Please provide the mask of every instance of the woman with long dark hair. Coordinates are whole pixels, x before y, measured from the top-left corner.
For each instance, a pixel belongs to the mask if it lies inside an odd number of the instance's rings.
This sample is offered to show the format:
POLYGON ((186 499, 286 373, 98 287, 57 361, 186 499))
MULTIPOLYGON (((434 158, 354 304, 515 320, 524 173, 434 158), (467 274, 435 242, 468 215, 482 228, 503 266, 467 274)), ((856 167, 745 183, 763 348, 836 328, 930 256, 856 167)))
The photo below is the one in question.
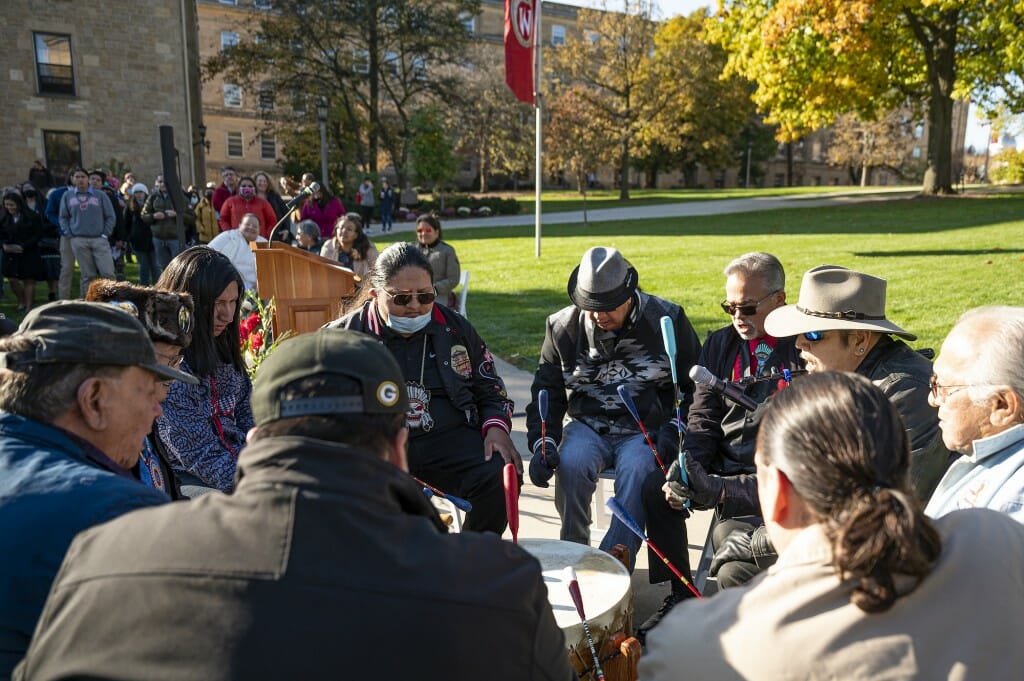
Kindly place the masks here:
POLYGON ((203 488, 213 488, 226 492, 232 491, 238 454, 244 445, 246 434, 254 424, 250 403, 251 386, 240 348, 239 319, 241 298, 244 288, 242 278, 227 257, 204 245, 185 250, 171 261, 156 284, 157 288, 190 293, 195 304, 195 321, 191 344, 184 350, 181 370, 201 379, 198 386, 172 384, 161 416, 157 422, 157 430, 182 485, 182 493, 187 496, 203 492, 203 488))
POLYGON ((27 312, 33 305, 36 281, 46 280, 46 272, 39 248, 39 242, 43 235, 43 222, 38 214, 27 208, 21 195, 15 192, 9 192, 3 196, 3 216, 0 220, 0 238, 3 244, 3 272, 8 278, 18 303, 18 312, 27 312))
POLYGON ((849 373, 828 372, 802 377, 775 396, 761 423, 755 460, 760 503, 769 536, 779 551, 778 562, 749 586, 728 589, 705 601, 690 600, 678 605, 648 637, 648 652, 641 661, 640 675, 646 679, 676 679, 681 668, 694 678, 723 679, 879 679, 1016 678, 1024 667, 1024 650, 1017 640, 1024 621, 1024 584, 1019 571, 1024 557, 1024 527, 1007 516, 984 509, 959 510, 933 521, 926 517, 910 483, 910 448, 903 422, 889 398, 867 378, 849 373))
POLYGON ((460 264, 454 248, 442 240, 442 229, 440 221, 437 217, 431 214, 425 214, 417 217, 416 226, 417 242, 421 252, 428 260, 433 271, 437 295, 450 307, 456 307, 456 297, 452 291, 458 285, 460 278, 460 264))
POLYGON ((361 218, 354 214, 348 214, 338 219, 335 225, 335 236, 324 243, 320 252, 320 256, 340 262, 344 266, 352 270, 362 279, 366 278, 373 267, 379 255, 378 250, 365 233, 361 218))
POLYGON ((353 310, 328 326, 364 331, 378 338, 390 350, 404 371, 409 399, 407 422, 410 431, 408 450, 409 472, 444 491, 469 499, 473 506, 464 526, 469 530, 491 531, 501 535, 507 524, 502 476, 504 463, 514 463, 522 477, 522 461, 509 436, 512 404, 485 343, 466 319, 436 302, 430 265, 413 244, 395 243, 382 251, 369 275, 369 282, 353 310))

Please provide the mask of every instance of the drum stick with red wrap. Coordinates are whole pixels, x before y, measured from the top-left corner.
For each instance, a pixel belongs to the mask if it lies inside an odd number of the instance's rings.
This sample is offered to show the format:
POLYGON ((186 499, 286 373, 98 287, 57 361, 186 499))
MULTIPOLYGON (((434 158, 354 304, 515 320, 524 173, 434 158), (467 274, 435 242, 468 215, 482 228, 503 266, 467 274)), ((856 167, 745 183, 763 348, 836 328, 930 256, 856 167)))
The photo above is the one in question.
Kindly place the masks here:
POLYGON ((638 425, 657 462, 663 473, 667 472, 665 467, 655 445, 645 427, 640 417, 636 406, 625 385, 620 384, 616 389, 623 403, 638 425))
POLYGON ((547 464, 546 447, 546 422, 548 414, 548 391, 545 389, 540 389, 537 396, 538 413, 541 420, 541 457, 543 462, 547 464))
POLYGON ((613 496, 606 501, 607 506, 614 516, 643 541, 662 561, 677 578, 698 598, 703 598, 697 590, 654 544, 650 542, 649 538, 621 504, 613 496))
POLYGON ((414 476, 411 476, 416 482, 424 488, 425 492, 428 491, 435 495, 452 503, 459 509, 466 513, 472 512, 472 504, 466 500, 452 495, 447 494, 414 476))
POLYGON ((589 647, 594 663, 594 668, 598 681, 603 681, 605 678, 594 644, 590 630, 584 610, 582 597, 576 573, 573 566, 568 566, 565 570, 565 578, 568 584, 568 588, 571 596, 581 620, 589 647))
POLYGON ((517 470, 513 463, 506 463, 503 469, 503 480, 504 486, 507 517, 509 527, 514 543, 517 543, 517 538, 519 526, 519 491, 517 470))

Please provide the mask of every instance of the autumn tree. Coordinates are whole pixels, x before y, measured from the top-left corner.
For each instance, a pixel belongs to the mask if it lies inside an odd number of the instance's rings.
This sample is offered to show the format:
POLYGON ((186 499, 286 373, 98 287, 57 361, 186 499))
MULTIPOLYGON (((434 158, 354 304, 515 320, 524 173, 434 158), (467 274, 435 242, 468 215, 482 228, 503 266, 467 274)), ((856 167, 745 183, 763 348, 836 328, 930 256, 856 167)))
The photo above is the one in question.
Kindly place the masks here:
POLYGON ((912 151, 914 139, 913 132, 914 122, 908 109, 896 109, 884 113, 877 121, 862 121, 852 114, 844 114, 839 117, 831 129, 827 155, 829 163, 848 167, 859 175, 861 187, 867 186, 871 169, 883 167, 888 168, 900 174, 912 151))
POLYGON ((452 180, 458 168, 458 160, 454 152, 454 142, 450 136, 442 114, 436 107, 427 107, 418 111, 411 120, 411 141, 410 148, 411 166, 415 180, 432 188, 432 193, 441 195, 441 207, 444 207, 443 196, 444 185, 452 180))
POLYGON ((455 82, 440 76, 444 65, 459 61, 469 37, 462 19, 479 11, 479 0, 323 0, 313 3, 304 0, 275 0, 272 11, 251 13, 244 28, 250 37, 204 63, 205 77, 220 75, 258 97, 268 125, 282 131, 294 130, 295 126, 314 124, 315 100, 326 95, 330 106, 329 127, 332 143, 342 150, 346 165, 353 162, 375 174, 382 149, 403 175, 411 136, 411 121, 417 110, 451 93, 455 82), (292 104, 284 109, 275 105, 278 99, 292 104))
POLYGON ((640 134, 669 101, 666 91, 661 86, 654 65, 654 37, 656 25, 643 11, 646 5, 639 0, 624 0, 621 12, 581 9, 577 16, 581 30, 566 39, 566 45, 545 51, 545 63, 552 81, 552 94, 556 97, 561 87, 572 86, 593 116, 590 125, 600 128, 607 134, 606 143, 616 150, 621 199, 629 199, 629 170, 634 152, 641 142, 640 134))
POLYGON ((708 21, 709 34, 730 54, 726 72, 742 75, 758 85, 753 97, 769 121, 778 125, 781 141, 793 141, 809 131, 829 125, 841 114, 853 113, 868 121, 909 99, 925 105, 929 130, 927 160, 922 192, 951 194, 953 173, 952 136, 954 100, 973 96, 987 107, 1002 97, 1018 106, 1024 97, 1024 53, 1019 48, 1024 41, 1024 26, 1015 0, 719 0, 719 14, 708 21))
POLYGON ((567 171, 573 179, 577 189, 583 197, 584 224, 587 220, 586 191, 588 187, 587 175, 598 166, 611 160, 614 155, 614 149, 606 144, 606 132, 593 124, 594 114, 590 101, 582 95, 580 88, 571 87, 562 90, 559 94, 549 99, 547 122, 544 130, 545 138, 545 170, 549 173, 567 171))
POLYGON ((706 42, 703 36, 705 10, 700 10, 687 17, 678 16, 660 23, 654 36, 655 49, 652 67, 664 96, 670 104, 659 109, 639 134, 640 146, 636 167, 646 170, 650 175, 648 186, 654 186, 659 170, 681 169, 687 187, 696 187, 697 167, 701 165, 713 171, 734 166, 734 147, 746 124, 754 115, 751 87, 743 78, 722 76, 727 59, 722 47, 706 42))

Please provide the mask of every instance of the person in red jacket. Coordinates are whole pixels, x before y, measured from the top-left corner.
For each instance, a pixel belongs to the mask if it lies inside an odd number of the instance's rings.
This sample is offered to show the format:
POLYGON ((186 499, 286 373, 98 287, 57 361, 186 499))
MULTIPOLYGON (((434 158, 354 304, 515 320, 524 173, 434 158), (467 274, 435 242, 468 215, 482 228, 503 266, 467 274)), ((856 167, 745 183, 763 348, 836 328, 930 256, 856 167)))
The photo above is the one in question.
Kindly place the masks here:
POLYGON ((214 210, 219 213, 225 201, 236 194, 238 190, 239 181, 237 172, 233 166, 226 166, 222 168, 221 173, 223 182, 216 189, 211 200, 214 210))
POLYGON ((237 229, 246 214, 254 214, 260 219, 260 235, 269 239, 270 233, 277 221, 276 213, 269 202, 257 196, 254 179, 247 176, 240 179, 238 194, 226 200, 221 208, 218 220, 218 225, 221 232, 237 229))

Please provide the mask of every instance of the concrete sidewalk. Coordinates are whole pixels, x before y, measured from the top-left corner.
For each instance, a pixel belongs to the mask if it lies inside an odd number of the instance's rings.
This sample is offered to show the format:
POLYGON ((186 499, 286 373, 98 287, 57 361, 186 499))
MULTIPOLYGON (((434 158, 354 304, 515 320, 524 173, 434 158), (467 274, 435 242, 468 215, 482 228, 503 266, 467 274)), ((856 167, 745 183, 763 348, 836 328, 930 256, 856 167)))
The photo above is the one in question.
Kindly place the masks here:
MULTIPOLYGON (((554 505, 555 479, 546 490, 533 486, 527 474, 520 498, 520 521, 519 538, 559 539, 560 521, 554 505)), ((504 379, 508 391, 515 404, 512 439, 524 460, 524 469, 528 467, 530 456, 526 435, 525 407, 530 402, 532 374, 517 368, 497 357, 496 364, 499 375, 504 379)), ((651 585, 648 581, 647 549, 642 549, 637 557, 632 579, 634 599, 634 624, 638 625, 659 608, 669 589, 668 584, 651 585)), ((686 522, 690 540, 690 565, 695 571, 711 519, 711 512, 697 512, 686 522)), ((591 530, 591 543, 595 548, 599 545, 609 521, 605 510, 601 508, 601 513, 591 530)), ((612 481, 601 480, 601 484, 605 485, 605 499, 614 496, 612 481)), ((504 538, 511 540, 511 534, 507 531, 504 538)), ((713 583, 709 591, 714 591, 713 583)))

